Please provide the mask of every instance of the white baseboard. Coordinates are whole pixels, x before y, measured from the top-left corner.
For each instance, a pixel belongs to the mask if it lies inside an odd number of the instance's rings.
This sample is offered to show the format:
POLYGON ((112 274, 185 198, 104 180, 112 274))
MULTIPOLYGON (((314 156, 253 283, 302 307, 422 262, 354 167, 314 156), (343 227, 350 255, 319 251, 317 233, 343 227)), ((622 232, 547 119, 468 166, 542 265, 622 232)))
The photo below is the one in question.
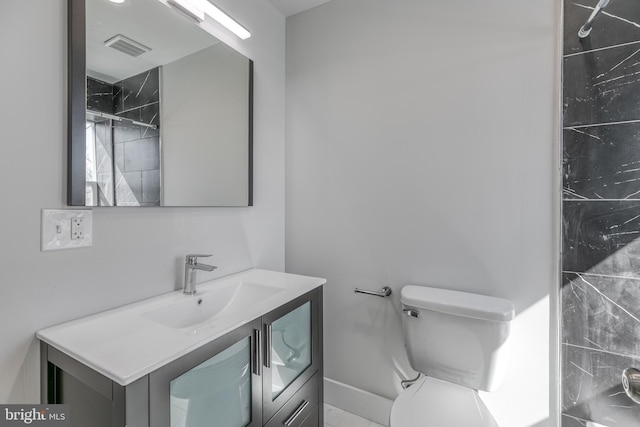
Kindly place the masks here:
POLYGON ((393 401, 389 399, 357 388, 325 377, 324 380, 324 399, 326 403, 375 422, 384 426, 388 426, 391 409, 393 401))

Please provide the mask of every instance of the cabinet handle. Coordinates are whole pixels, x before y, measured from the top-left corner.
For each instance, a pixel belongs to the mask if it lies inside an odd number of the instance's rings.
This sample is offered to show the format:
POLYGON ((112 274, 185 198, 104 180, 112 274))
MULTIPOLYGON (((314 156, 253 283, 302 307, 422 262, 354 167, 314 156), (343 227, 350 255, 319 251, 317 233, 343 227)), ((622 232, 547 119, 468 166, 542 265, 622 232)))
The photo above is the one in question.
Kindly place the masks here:
POLYGON ((284 426, 288 427, 292 425, 295 421, 298 416, 304 411, 309 404, 310 402, 306 400, 304 400, 300 405, 288 419, 284 422, 284 426))
POLYGON ((253 374, 260 376, 262 372, 262 362, 261 358, 262 352, 262 334, 260 329, 254 329, 253 333, 254 335, 254 340, 253 363, 253 374))
POLYGON ((271 368, 271 358, 272 336, 272 324, 265 324, 265 347, 264 364, 266 368, 271 368))

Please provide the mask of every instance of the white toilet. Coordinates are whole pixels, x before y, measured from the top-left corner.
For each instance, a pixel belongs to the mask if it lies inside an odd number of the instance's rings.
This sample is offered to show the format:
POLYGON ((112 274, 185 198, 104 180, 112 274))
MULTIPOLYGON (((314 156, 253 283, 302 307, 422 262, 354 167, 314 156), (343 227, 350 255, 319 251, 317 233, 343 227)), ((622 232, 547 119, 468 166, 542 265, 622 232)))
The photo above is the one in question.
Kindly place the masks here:
POLYGON ((390 417, 390 427, 498 427, 497 423, 479 396, 477 390, 492 391, 498 387, 505 373, 508 356, 508 338, 510 330, 510 323, 514 316, 514 308, 511 302, 503 299, 456 291, 408 285, 401 290, 401 301, 403 308, 403 326, 405 345, 412 368, 426 376, 399 394, 393 405, 390 417))

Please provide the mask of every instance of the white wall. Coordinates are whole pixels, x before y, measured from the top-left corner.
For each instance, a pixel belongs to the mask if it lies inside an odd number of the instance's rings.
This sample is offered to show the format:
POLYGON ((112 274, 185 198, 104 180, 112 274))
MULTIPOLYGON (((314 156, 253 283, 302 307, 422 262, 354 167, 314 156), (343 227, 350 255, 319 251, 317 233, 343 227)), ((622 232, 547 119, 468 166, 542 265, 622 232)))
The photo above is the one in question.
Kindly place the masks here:
POLYGON ((221 267, 213 273, 201 275, 203 280, 232 273, 254 266, 279 270, 284 269, 284 18, 265 0, 217 0, 218 4, 252 31, 253 37, 243 42, 219 29, 219 37, 255 61, 255 208, 104 208, 94 210, 94 246, 88 249, 40 253, 40 210, 44 208, 64 208, 66 176, 66 0, 3 0, 0 4, 0 51, 2 55, 0 78, 2 82, 0 164, 1 199, 0 222, 2 244, 0 254, 0 402, 30 403, 39 401, 39 349, 33 333, 40 328, 172 290, 179 285, 184 254, 191 252, 214 252, 211 262, 221 267))
MULTIPOLYGON (((325 375, 330 379, 392 400, 398 394, 400 377, 410 375, 401 337, 400 288, 409 283, 469 291, 506 298, 514 301, 518 315, 513 327, 513 355, 504 387, 486 400, 501 426, 518 427, 554 425, 549 417, 549 291, 557 292, 557 241, 554 212, 556 207, 556 73, 557 1, 512 1, 336 0, 287 19, 287 177, 286 270, 325 277, 325 375), (377 289, 388 283, 395 292, 389 300, 353 294, 354 287, 377 289)), ((331 403, 366 414, 368 408, 342 400, 331 403)))

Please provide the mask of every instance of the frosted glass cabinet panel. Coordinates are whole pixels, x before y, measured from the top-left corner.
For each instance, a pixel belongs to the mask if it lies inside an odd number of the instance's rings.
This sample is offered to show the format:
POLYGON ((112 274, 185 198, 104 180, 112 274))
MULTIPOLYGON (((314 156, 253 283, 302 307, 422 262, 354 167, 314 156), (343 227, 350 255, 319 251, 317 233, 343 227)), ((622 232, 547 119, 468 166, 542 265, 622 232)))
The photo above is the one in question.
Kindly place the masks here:
POLYGON ((287 387, 306 369, 311 365, 312 338, 311 323, 311 302, 308 302, 292 311, 271 324, 271 359, 272 369, 271 388, 273 397, 277 398, 283 390, 287 387))
POLYGON ((256 340, 262 325, 259 318, 174 361, 149 375, 149 384, 150 426, 157 427, 257 427, 262 425, 261 406, 262 383, 256 357, 259 352, 256 340))
MULTIPOLYGON (((265 358, 263 380, 263 420, 270 420, 311 378, 321 367, 321 323, 322 301, 320 292, 312 292, 298 298, 263 316, 263 320, 265 340, 265 358)), ((314 405, 310 405, 307 409, 312 409, 314 405)))
POLYGON ((197 427, 210 425, 212 420, 216 420, 215 425, 222 427, 245 427, 251 420, 251 346, 250 338, 247 337, 178 377, 170 382, 170 407, 171 427, 197 427))

